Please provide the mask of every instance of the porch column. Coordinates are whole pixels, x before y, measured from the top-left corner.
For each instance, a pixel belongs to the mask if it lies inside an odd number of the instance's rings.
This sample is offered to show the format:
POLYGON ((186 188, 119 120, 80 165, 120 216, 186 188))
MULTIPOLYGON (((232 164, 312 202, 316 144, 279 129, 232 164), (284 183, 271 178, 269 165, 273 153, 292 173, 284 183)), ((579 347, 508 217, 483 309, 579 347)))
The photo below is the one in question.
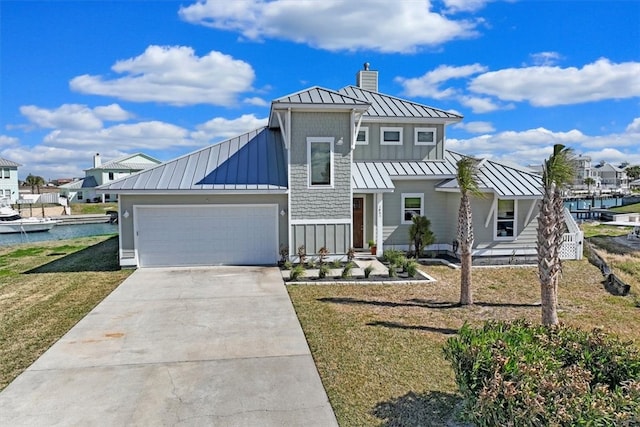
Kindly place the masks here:
POLYGON ((376 212, 375 217, 376 218, 375 222, 374 231, 375 239, 377 247, 377 256, 382 256, 384 251, 383 244, 383 193, 374 193, 374 204, 376 212))

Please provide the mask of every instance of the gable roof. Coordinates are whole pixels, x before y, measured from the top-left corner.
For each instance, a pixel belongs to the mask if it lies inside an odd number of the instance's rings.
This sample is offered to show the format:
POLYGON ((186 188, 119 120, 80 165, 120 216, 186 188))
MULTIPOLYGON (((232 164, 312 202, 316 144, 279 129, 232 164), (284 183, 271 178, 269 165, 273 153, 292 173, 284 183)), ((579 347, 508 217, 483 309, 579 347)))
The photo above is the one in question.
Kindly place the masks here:
POLYGON ((5 159, 1 157, 0 158, 0 167, 17 167, 15 168, 22 166, 21 164, 5 159))
POLYGON ((284 96, 272 101, 272 106, 289 105, 289 104, 298 106, 303 105, 332 105, 351 106, 356 105, 365 107, 369 105, 368 103, 356 97, 349 96, 335 91, 319 87, 320 86, 316 86, 288 95, 284 96))
POLYGON ((114 193, 134 193, 141 190, 147 193, 181 190, 191 190, 214 191, 223 190, 256 191, 260 192, 287 191, 287 171, 284 146, 279 132, 263 127, 234 138, 215 144, 187 155, 98 187, 100 191, 114 193))
POLYGON ((87 169, 86 170, 134 170, 142 170, 161 163, 161 161, 143 153, 134 153, 136 154, 126 155, 121 157, 107 162, 98 166, 87 169), (137 157, 142 157, 150 161, 148 162, 132 161, 137 157))
POLYGON ((460 115, 456 114, 388 95, 364 89, 351 85, 340 89, 339 93, 365 101, 371 105, 364 115, 364 117, 375 118, 400 118, 405 119, 409 118, 426 119, 431 118, 439 120, 437 121, 458 122, 464 118, 460 115))

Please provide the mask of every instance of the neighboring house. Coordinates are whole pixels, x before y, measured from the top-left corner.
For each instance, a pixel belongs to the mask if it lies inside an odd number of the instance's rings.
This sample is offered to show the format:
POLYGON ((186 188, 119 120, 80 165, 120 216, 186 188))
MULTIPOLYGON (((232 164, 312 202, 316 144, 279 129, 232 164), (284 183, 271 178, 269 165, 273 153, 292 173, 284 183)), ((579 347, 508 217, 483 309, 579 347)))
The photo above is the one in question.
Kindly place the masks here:
POLYGON ((592 161, 591 157, 583 155, 579 155, 575 157, 576 171, 574 181, 571 187, 572 190, 576 191, 594 191, 601 187, 601 179, 596 170, 592 166, 592 161), (585 183, 586 178, 590 178, 594 181, 590 185, 585 183))
MULTIPOLYGON (((100 187, 98 192, 119 195, 120 263, 124 266, 166 266, 232 264, 274 264, 286 249, 292 258, 303 245, 310 256, 325 246, 332 255, 342 256, 351 248, 366 248, 368 240, 376 240, 379 255, 389 248, 409 249, 408 231, 413 214, 429 217, 437 242, 430 250, 454 251, 460 194, 456 182, 456 162, 464 156, 446 149, 446 130, 448 125, 463 120, 460 115, 379 93, 377 89, 377 72, 366 69, 357 73, 357 86, 348 86, 337 91, 314 87, 272 101, 267 126, 200 150, 100 187)), ((479 177, 485 198, 472 200, 475 238, 474 256, 535 255, 537 202, 541 197, 541 177, 528 170, 485 159, 479 162, 479 177)))
POLYGON ((11 203, 16 203, 19 197, 18 167, 23 166, 20 164, 0 157, 0 198, 7 198, 11 200, 11 203))
POLYGON ((640 189, 640 179, 635 179, 637 180, 632 181, 629 183, 629 187, 632 189, 640 189))
POLYGON ((629 181, 624 167, 618 167, 603 161, 594 167, 595 172, 599 178, 600 182, 599 188, 601 192, 606 191, 627 193, 629 189, 629 181))
POLYGON ((93 167, 85 170, 85 178, 59 186, 60 195, 66 197, 71 203, 92 202, 107 202, 116 200, 116 196, 108 193, 96 194, 96 187, 119 179, 160 164, 159 160, 145 154, 139 153, 131 155, 127 155, 103 164, 99 154, 94 155, 93 163, 93 167))

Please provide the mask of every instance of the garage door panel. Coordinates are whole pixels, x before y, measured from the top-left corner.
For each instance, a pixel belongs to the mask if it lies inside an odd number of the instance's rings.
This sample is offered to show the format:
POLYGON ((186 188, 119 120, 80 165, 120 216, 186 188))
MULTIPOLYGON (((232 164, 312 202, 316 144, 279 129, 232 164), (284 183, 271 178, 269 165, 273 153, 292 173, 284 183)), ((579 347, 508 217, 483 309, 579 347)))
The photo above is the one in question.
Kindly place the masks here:
POLYGON ((278 250, 277 205, 240 205, 224 206, 137 207, 137 246, 140 266, 179 266, 229 264, 245 265, 258 264, 271 264, 277 262, 278 250))

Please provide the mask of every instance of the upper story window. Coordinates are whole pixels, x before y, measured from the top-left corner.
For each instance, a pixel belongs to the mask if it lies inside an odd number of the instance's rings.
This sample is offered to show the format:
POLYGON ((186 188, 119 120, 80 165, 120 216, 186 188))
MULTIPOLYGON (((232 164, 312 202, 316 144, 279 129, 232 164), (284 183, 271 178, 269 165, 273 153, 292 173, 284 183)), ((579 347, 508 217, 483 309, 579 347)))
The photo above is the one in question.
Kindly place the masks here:
POLYGON ((517 234, 516 228, 517 224, 516 220, 517 216, 517 201, 512 199, 499 199, 496 207, 495 238, 498 239, 513 240, 517 234))
POLYGON ((356 145, 368 145, 369 141, 369 131, 368 127, 360 127, 356 140, 356 145))
POLYGON ((108 179, 110 180, 114 180, 114 172, 109 172, 108 175, 108 179))
POLYGON ((413 216, 422 216, 424 211, 424 205, 423 201, 424 195, 421 193, 403 193, 401 196, 402 200, 401 201, 402 213, 401 224, 411 224, 413 216))
POLYGON ((309 137, 307 140, 308 167, 309 187, 333 187, 333 173, 334 163, 333 159, 334 145, 334 138, 330 137, 309 137))
POLYGON ((0 170, 1 173, 2 171, 2 178, 7 179, 11 178, 10 177, 10 169, 6 168, 4 168, 0 170))
POLYGON ((403 127, 382 127, 380 130, 380 145, 402 145, 403 141, 403 127))
POLYGON ((436 141, 437 141, 436 137, 437 133, 436 132, 436 128, 415 128, 414 137, 415 145, 436 145, 436 141))

